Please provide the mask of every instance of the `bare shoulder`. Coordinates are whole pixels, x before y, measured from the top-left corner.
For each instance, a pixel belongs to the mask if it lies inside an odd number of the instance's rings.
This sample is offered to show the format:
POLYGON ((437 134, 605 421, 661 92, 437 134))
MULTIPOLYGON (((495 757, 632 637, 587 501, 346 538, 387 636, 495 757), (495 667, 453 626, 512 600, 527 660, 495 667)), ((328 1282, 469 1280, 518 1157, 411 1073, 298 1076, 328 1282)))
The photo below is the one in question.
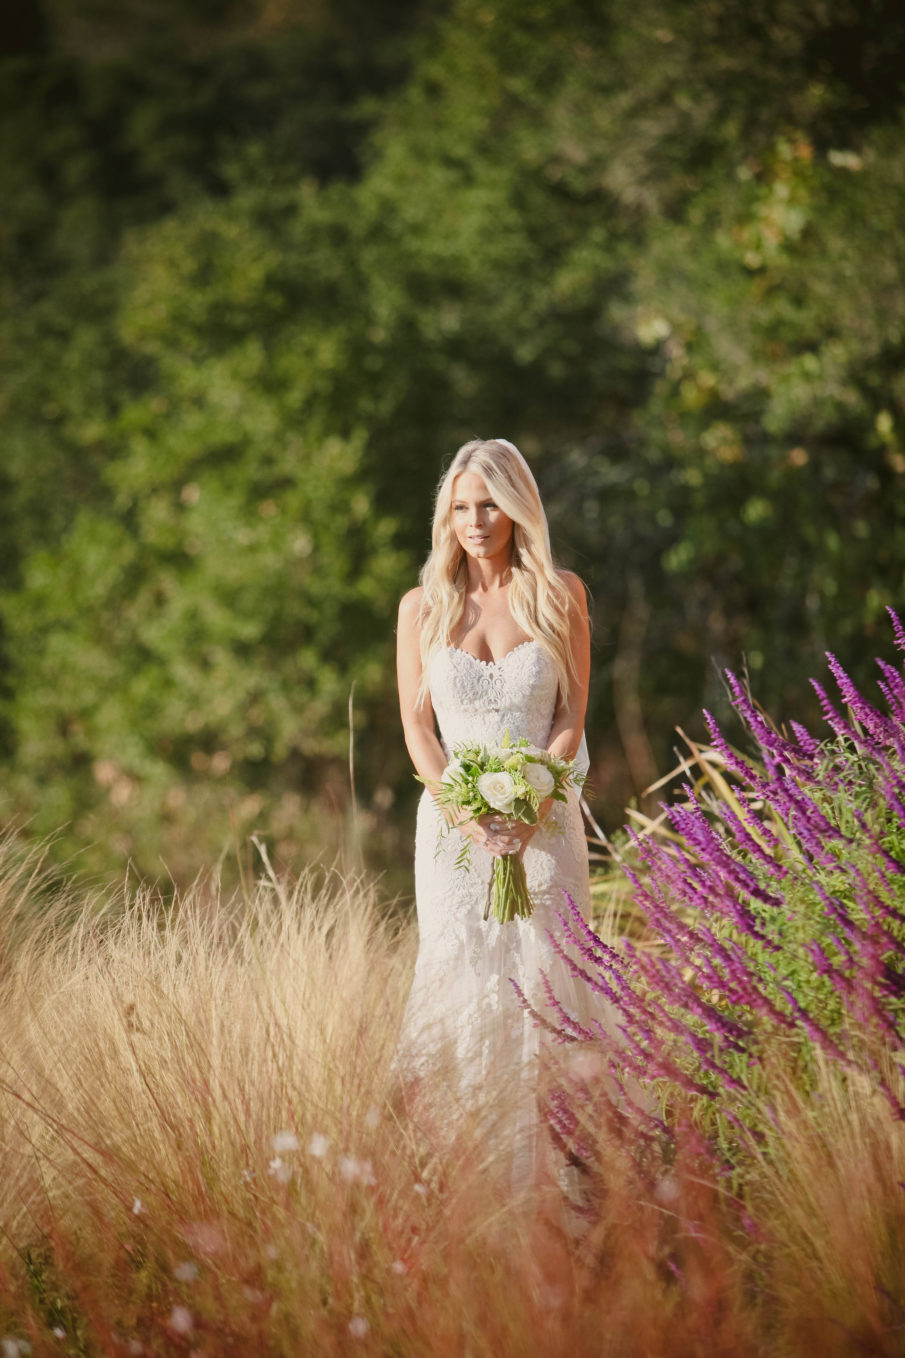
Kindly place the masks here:
POLYGON ((574 601, 582 606, 587 607, 587 593, 585 584, 578 575, 571 571, 563 569, 557 569, 557 576, 567 588, 574 601))
POLYGON ((400 601, 398 612, 398 621, 401 626, 408 629, 416 628, 420 623, 421 612, 424 592, 422 586, 418 586, 405 593, 400 601))

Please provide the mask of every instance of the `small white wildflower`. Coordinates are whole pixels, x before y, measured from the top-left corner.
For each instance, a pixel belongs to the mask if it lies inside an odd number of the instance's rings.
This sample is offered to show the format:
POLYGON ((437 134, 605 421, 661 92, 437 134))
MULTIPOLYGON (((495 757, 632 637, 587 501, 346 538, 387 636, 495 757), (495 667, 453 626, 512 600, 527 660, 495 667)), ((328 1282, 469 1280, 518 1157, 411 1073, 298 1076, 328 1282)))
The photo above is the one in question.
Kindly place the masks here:
POLYGON ((183 1238, 187 1246, 193 1253, 208 1256, 222 1254, 226 1249, 226 1239, 222 1228, 217 1221, 197 1221, 188 1224, 183 1231, 183 1238))
POLYGON ((3 1358, 24 1358, 24 1356, 31 1353, 31 1346, 28 1341, 12 1336, 4 1336, 1 1345, 3 1358))
POLYGON ((144 1205, 142 1201, 139 1197, 135 1197, 133 1201, 132 1212, 136 1216, 144 1212, 144 1205))
POLYGON ((413 1187, 413 1191, 420 1196, 426 1196, 428 1192, 426 1185, 420 1182, 416 1182, 413 1187))
POLYGON ((193 1319, 190 1311, 184 1306, 178 1305, 173 1307, 169 1320, 169 1325, 172 1330, 180 1334, 186 1334, 190 1332, 193 1327, 193 1319))
POLYGON ((321 1133, 315 1131, 312 1135, 308 1144, 308 1153, 315 1158, 321 1159, 325 1157, 329 1149, 330 1143, 329 1139, 321 1133))
POLYGON ((241 1180, 247 1183, 251 1182, 255 1175, 255 1171, 251 1168, 244 1168, 241 1173, 241 1180))
POLYGON ((404 1261, 400 1259, 396 1259, 391 1265, 391 1271, 398 1276, 404 1276, 408 1271, 408 1267, 404 1261))
POLYGON ((64 1340, 66 1337, 66 1331, 61 1327, 57 1326, 52 1329, 53 1336, 60 1340, 64 1340))
POLYGON ((369 1330, 369 1324, 366 1318, 359 1316, 354 1316, 350 1321, 348 1327, 348 1332, 353 1338, 362 1339, 366 1336, 369 1330))
POLYGON ((173 1272, 175 1278, 182 1282, 188 1283, 196 1281, 199 1275, 198 1267, 193 1261, 185 1261, 175 1266, 173 1272))
POLYGON ((368 1110, 364 1118, 365 1126, 372 1130, 379 1125, 381 1115, 379 1110, 376 1106, 372 1106, 368 1110))
POLYGON ((280 1183, 288 1183, 293 1174, 292 1166, 283 1161, 281 1157, 277 1155, 270 1163, 268 1169, 268 1173, 276 1178, 280 1183))
POLYGON ((300 1145, 299 1141, 295 1133, 290 1130, 283 1130, 276 1133, 272 1139, 272 1146, 274 1151, 279 1155, 290 1152, 297 1151, 300 1145))
POLYGON ((657 1201, 667 1206, 674 1204, 680 1196, 680 1188, 679 1183, 675 1176, 666 1173, 659 1181, 655 1187, 654 1196, 657 1201))
POLYGON ((373 1170, 373 1166, 371 1160, 360 1160, 354 1157, 346 1155, 341 1157, 338 1163, 339 1172, 342 1178, 349 1182, 359 1181, 369 1186, 374 1186, 376 1182, 373 1170))

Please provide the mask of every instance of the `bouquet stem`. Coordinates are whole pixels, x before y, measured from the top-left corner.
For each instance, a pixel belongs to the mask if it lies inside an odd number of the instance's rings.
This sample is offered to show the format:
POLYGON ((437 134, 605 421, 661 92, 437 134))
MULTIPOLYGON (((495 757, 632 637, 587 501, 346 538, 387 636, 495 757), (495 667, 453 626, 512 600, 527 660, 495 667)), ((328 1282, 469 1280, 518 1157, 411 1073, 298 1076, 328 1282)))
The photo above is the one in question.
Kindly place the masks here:
POLYGON ((528 889, 524 863, 517 852, 509 855, 494 858, 493 869, 488 889, 486 904, 483 919, 487 920, 491 913, 502 924, 517 918, 528 919, 533 911, 533 904, 528 889))

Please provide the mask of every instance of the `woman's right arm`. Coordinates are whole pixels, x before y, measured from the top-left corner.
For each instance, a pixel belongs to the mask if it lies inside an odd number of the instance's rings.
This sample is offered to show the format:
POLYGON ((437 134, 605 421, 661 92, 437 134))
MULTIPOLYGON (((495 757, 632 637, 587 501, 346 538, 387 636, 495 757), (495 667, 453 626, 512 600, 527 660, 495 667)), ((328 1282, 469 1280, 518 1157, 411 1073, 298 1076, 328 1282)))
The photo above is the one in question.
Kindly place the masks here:
POLYGON ((422 592, 420 587, 408 592, 400 602, 397 626, 397 680, 403 729, 407 748, 418 775, 429 784, 439 782, 447 762, 443 749, 435 733, 433 711, 429 699, 419 706, 418 699, 422 673, 420 650, 420 611, 422 592))
MULTIPOLYGON (((418 699, 422 670, 420 651, 420 612, 422 589, 416 588, 406 593, 399 606, 397 628, 397 678, 402 722, 407 749, 417 772, 430 789, 431 784, 439 784, 447 763, 445 752, 435 732, 433 708, 428 700, 419 707, 418 699)), ((482 817, 476 821, 451 808, 444 808, 442 813, 451 826, 493 855, 501 855, 515 851, 519 844, 502 821, 498 831, 491 828, 500 818, 482 817)))

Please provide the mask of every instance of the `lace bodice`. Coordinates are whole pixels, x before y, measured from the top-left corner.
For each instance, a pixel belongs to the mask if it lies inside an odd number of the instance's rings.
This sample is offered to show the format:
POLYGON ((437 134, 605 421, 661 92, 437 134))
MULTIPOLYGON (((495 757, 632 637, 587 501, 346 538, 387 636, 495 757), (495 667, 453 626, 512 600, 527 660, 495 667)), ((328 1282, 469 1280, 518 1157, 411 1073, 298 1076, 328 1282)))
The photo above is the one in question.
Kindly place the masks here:
POLYGON ((528 640, 507 653, 499 662, 485 662, 458 648, 448 647, 435 651, 429 669, 430 693, 445 751, 462 742, 492 743, 501 740, 507 731, 513 740, 523 737, 537 746, 546 747, 555 711, 558 688, 556 672, 551 658, 536 640, 528 640))

